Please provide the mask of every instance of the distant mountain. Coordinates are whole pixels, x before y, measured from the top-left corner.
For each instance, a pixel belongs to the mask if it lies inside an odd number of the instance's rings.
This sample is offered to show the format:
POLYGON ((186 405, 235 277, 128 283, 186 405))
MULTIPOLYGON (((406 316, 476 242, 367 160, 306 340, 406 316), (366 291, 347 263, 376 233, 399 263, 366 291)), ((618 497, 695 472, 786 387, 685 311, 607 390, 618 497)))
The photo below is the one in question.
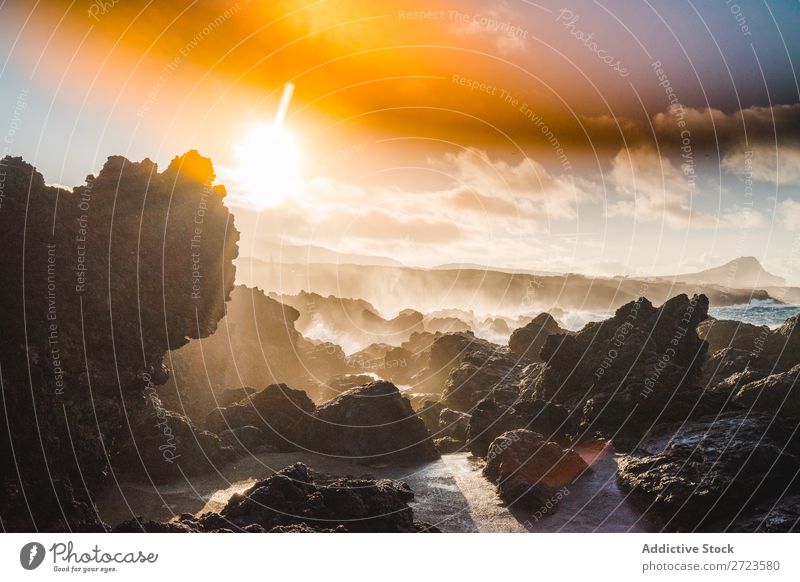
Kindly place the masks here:
POLYGON ((344 264, 364 266, 379 266, 402 267, 402 263, 388 257, 345 253, 341 253, 325 247, 310 245, 297 245, 274 243, 269 243, 260 246, 257 253, 259 257, 246 256, 239 259, 239 265, 244 260, 252 260, 264 263, 272 262, 287 264, 344 264))
POLYGON ((721 266, 693 273, 678 275, 671 277, 658 277, 662 279, 673 279, 680 282, 696 284, 711 284, 742 289, 747 289, 784 286, 786 282, 784 278, 773 275, 765 270, 761 264, 755 257, 749 256, 735 259, 721 266))
POLYGON ((530 269, 520 269, 500 267, 491 267, 484 265, 469 263, 448 263, 432 267, 432 270, 470 270, 487 271, 514 274, 525 274, 545 276, 552 276, 565 274, 560 272, 549 271, 530 269))

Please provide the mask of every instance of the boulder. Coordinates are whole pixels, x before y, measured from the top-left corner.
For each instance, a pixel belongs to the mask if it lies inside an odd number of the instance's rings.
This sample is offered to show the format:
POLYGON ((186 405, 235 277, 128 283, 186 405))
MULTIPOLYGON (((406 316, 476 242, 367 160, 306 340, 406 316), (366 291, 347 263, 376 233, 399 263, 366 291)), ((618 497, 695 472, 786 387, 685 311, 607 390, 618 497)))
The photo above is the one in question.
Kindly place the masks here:
POLYGON ((566 334, 568 332, 560 327, 554 318, 548 313, 542 313, 537 316, 529 323, 523 327, 515 330, 511 335, 508 344, 510 349, 518 356, 534 360, 541 360, 539 354, 548 336, 554 334, 566 334))
POLYGON ((498 486, 498 494, 508 504, 530 511, 541 510, 549 502, 553 504, 558 488, 567 486, 588 469, 587 465, 575 451, 563 448, 555 442, 547 441, 541 434, 523 429, 517 429, 505 433, 495 439, 490 446, 487 455, 484 476, 498 486))
POLYGON ((446 437, 451 437, 462 443, 466 441, 468 434, 470 422, 470 415, 468 414, 445 408, 441 410, 439 418, 437 436, 446 437))
POLYGON ((183 531, 210 532, 245 531, 250 532, 324 532, 405 533, 436 530, 429 525, 414 521, 412 508, 407 504, 415 497, 410 488, 403 482, 383 479, 315 478, 304 464, 298 462, 255 484, 242 494, 235 494, 218 513, 207 513, 197 517, 186 515, 165 524, 132 519, 116 527, 114 531, 179 532, 183 531))
POLYGON ((426 398, 425 397, 417 407, 417 414, 421 420, 422 420, 429 432, 436 433, 439 429, 439 418, 442 411, 445 410, 445 406, 439 401, 426 398))
POLYGON ((566 435, 571 434, 578 428, 575 419, 565 407, 539 399, 520 397, 514 390, 495 389, 473 409, 470 420, 468 436, 469 448, 474 455, 482 457, 487 454, 490 444, 503 433, 517 429, 527 429, 545 435, 548 440, 567 441, 566 435))
POLYGON ((263 390, 228 407, 215 409, 206 417, 206 428, 219 434, 226 430, 247 427, 255 427, 261 432, 259 445, 269 446, 278 451, 288 451, 295 450, 300 442, 304 444, 308 441, 306 434, 312 414, 317 408, 304 391, 291 389, 284 384, 272 384, 263 390))
POLYGON ((115 442, 117 451, 111 458, 111 463, 117 475, 133 480, 144 482, 150 481, 163 482, 211 472, 235 458, 235 450, 226 445, 216 434, 200 429, 186 416, 164 408, 155 393, 136 398, 132 397, 126 409, 130 431, 115 442))
POLYGON ((767 326, 759 326, 739 321, 729 320, 717 320, 711 316, 698 324, 697 330, 698 336, 709 344, 708 353, 713 354, 719 350, 726 348, 733 348, 751 353, 755 353, 761 350, 771 332, 767 326))
POLYGON ((800 363, 800 318, 800 314, 787 319, 778 329, 771 332, 762 351, 759 355, 759 359, 762 363, 761 368, 771 373, 778 373, 788 371, 800 363))
POLYGON ((408 401, 393 384, 381 380, 349 390, 319 407, 314 414, 314 420, 309 429, 310 439, 317 451, 326 454, 340 456, 362 462, 384 462, 417 463, 438 458, 438 454, 423 421, 416 414, 408 401))
MULTIPOLYGON (((446 380, 452 369, 456 367, 470 354, 477 351, 487 356, 498 347, 486 341, 475 337, 471 332, 459 332, 433 335, 429 334, 423 337, 417 336, 418 341, 434 339, 430 345, 426 368, 415 374, 416 391, 440 393, 444 390, 446 380)), ((475 359, 479 362, 482 358, 478 355, 475 359)))
POLYGON ((765 377, 768 373, 760 371, 760 363, 756 354, 733 347, 729 347, 716 350, 703 364, 701 376, 697 382, 701 385, 711 389, 730 376, 746 371, 759 372, 761 377, 765 377))
POLYGON ((789 371, 771 375, 763 379, 750 382, 741 386, 734 397, 734 403, 747 408, 775 413, 794 418, 800 417, 800 385, 797 380, 800 375, 800 364, 789 371))
MULTIPOLYGON (((55 531, 100 530, 104 527, 89 501, 108 485, 112 464, 128 455, 133 442, 145 461, 157 473, 166 466, 159 447, 174 444, 161 438, 160 418, 141 404, 140 397, 168 379, 169 373, 164 363, 167 352, 215 332, 233 286, 239 234, 224 200, 225 188, 216 184, 212 163, 193 150, 175 159, 162 171, 148 158, 136 163, 119 156, 110 156, 99 172, 71 190, 48 185, 41 173, 21 158, 2 158, 2 211, 0 215, 0 269, 4 282, 0 291, 3 332, 0 336, 0 371, 4 393, 0 413, 0 482, 4 498, 0 510, 0 521, 6 531, 55 531), (191 241, 198 227, 198 215, 202 216, 202 246, 198 249, 191 241)), ((191 442, 198 432, 179 415, 170 418, 177 440, 187 439, 180 460, 188 470, 196 468, 191 442)), ((211 436, 198 434, 199 447, 224 457, 223 447, 211 436)))
POLYGON ((464 448, 464 441, 456 439, 452 437, 446 436, 447 437, 435 438, 434 440, 434 444, 437 450, 441 454, 449 454, 459 452, 464 448))
POLYGON ((226 407, 236 403, 258 392, 258 389, 247 386, 243 386, 238 388, 230 388, 224 389, 217 393, 217 406, 222 407, 226 407))
POLYGON ((629 494, 630 499, 659 518, 668 531, 721 531, 741 520, 749 519, 756 507, 775 502, 788 492, 797 491, 796 475, 800 469, 800 442, 793 423, 774 418, 771 414, 732 411, 720 415, 659 427, 630 455, 619 461, 618 482, 629 494))
POLYGON ((497 386, 518 386, 524 366, 507 348, 484 342, 467 346, 459 364, 450 370, 444 385, 442 400, 449 407, 462 412, 469 412, 478 402, 484 398, 497 386))

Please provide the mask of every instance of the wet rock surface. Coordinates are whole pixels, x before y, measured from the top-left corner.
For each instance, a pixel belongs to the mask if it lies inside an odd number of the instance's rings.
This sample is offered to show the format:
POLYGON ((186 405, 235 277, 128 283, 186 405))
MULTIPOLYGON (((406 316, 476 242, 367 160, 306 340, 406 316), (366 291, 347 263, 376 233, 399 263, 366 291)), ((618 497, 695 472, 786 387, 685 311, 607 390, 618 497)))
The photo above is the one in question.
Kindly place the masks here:
POLYGON ((287 533, 324 532, 401 533, 436 531, 432 526, 414 521, 413 511, 408 504, 415 496, 406 483, 385 479, 322 478, 313 476, 305 464, 296 463, 255 484, 242 494, 235 494, 219 512, 206 513, 197 517, 185 515, 172 522, 162 523, 135 519, 122 523, 114 529, 119 532, 205 532, 238 531, 287 533))
POLYGON ((758 513, 759 506, 770 505, 797 491, 796 476, 800 468, 800 442, 792 424, 768 414, 736 411, 688 422, 682 425, 663 425, 642 443, 635 452, 620 461, 618 479, 621 487, 630 492, 630 498, 645 511, 653 513, 663 519, 665 529, 680 531, 721 531, 733 525, 745 523, 758 513))
POLYGON ((523 429, 516 429, 502 434, 493 441, 488 450, 484 475, 491 481, 497 484, 498 494, 505 502, 529 511, 537 511, 558 503, 557 489, 569 484, 587 470, 587 465, 580 456, 572 450, 564 449, 556 443, 545 439, 541 434, 523 429))

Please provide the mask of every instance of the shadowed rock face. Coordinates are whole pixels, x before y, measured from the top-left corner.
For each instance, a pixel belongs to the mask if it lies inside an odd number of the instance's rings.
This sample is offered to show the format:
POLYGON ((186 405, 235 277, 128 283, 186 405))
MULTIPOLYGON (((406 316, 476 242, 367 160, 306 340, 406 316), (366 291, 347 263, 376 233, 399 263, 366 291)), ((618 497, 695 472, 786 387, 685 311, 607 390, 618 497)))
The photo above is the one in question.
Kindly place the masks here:
POLYGON ((800 442, 792 424, 768 414, 738 411, 673 425, 663 425, 641 444, 634 454, 620 460, 618 477, 621 486, 629 491, 632 499, 664 520, 666 529, 684 531, 695 530, 721 531, 739 521, 747 522, 765 506, 770 507, 784 496, 798 491, 798 485, 795 478, 800 467, 800 442))
MULTIPOLYGON (((152 439, 169 448, 189 426, 182 415, 167 418, 153 389, 169 376, 162 362, 165 352, 215 332, 234 281, 238 234, 224 202, 225 188, 215 185, 211 162, 194 151, 174 159, 163 173, 149 160, 135 163, 118 156, 110 157, 99 174, 71 192, 46 185, 41 174, 20 158, 5 157, 1 162, 5 178, 0 225, 0 271, 4 276, 0 308, 4 325, 0 346, 5 401, 0 430, 4 488, 63 507, 49 523, 42 522, 40 529, 85 529, 94 527, 85 520, 86 511, 73 511, 82 477, 90 488, 98 486, 120 450, 132 439, 143 442, 152 439), (43 477, 49 484, 47 469, 61 486, 37 488, 43 477)), ((6 529, 32 529, 33 523, 18 496, 1 515, 6 529)), ((208 455, 214 461, 228 456, 211 434, 208 455)), ((191 474, 196 456, 187 452, 180 468, 191 474)), ((116 467, 118 471, 141 470, 141 463, 116 467)), ((159 461, 177 472, 178 463, 159 461)))

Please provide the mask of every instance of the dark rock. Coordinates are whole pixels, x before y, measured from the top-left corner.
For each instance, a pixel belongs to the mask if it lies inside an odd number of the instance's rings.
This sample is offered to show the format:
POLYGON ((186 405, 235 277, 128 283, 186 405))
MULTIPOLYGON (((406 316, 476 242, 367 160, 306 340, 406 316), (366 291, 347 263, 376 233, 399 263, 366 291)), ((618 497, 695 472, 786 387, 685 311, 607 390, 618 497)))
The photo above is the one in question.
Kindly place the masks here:
MULTIPOLYGON (((230 447, 244 453, 251 451, 255 449, 260 449, 264 447, 264 440, 262 431, 254 426, 243 426, 225 430, 218 434, 224 446, 230 447)), ((276 450, 270 447, 270 451, 276 450)))
POLYGON ((777 502, 762 505, 755 508, 748 516, 735 520, 726 531, 736 533, 790 533, 800 531, 800 494, 782 496, 777 502))
POLYGON ((770 332, 768 326, 758 326, 744 322, 729 320, 718 320, 710 317, 698 324, 697 331, 700 338, 709 343, 708 353, 713 354, 719 350, 727 348, 733 348, 751 353, 756 353, 762 349, 770 332))
POLYGON ((541 313, 529 323, 523 327, 515 330, 511 335, 508 344, 510 349, 519 356, 535 360, 540 360, 539 354, 548 336, 554 334, 566 334, 568 332, 560 327, 554 318, 548 313, 541 313))
POLYGON ((238 402, 258 392, 258 389, 250 387, 244 386, 239 388, 231 388, 225 389, 217 393, 217 405, 220 407, 226 407, 238 402))
POLYGON ((558 497, 556 493, 558 488, 567 486, 589 468, 579 454, 569 449, 565 450, 556 443, 547 440, 540 434, 522 428, 504 433, 493 441, 487 454, 484 472, 486 478, 498 485, 498 493, 505 502, 529 511, 536 511, 542 509, 550 499, 553 504, 558 497))
POLYGON ((476 351, 487 354, 495 350, 497 346, 475 337, 471 332, 438 334, 430 345, 427 368, 418 373, 417 386, 418 391, 441 393, 445 387, 445 382, 451 370, 460 364, 466 356, 476 351))
POLYGON ((445 410, 445 406, 439 401, 425 398, 422 401, 417 408, 417 414, 423 422, 430 433, 434 434, 438 432, 439 428, 439 418, 442 411, 445 410))
POLYGON ((326 393, 323 402, 326 402, 355 387, 366 385, 376 380, 372 375, 364 374, 343 374, 331 377, 326 382, 326 393))
POLYGON ((156 395, 152 393, 134 401, 126 407, 130 432, 119 437, 118 451, 111 459, 116 474, 137 480, 163 482, 176 479, 183 479, 185 475, 195 475, 212 472, 218 467, 233 459, 236 451, 224 445, 218 435, 197 428, 187 416, 165 409, 156 395))
POLYGON ((466 441, 468 434, 470 422, 470 415, 468 414, 445 408, 440 412, 438 427, 438 436, 448 436, 462 442, 466 441))
POLYGON ((656 309, 645 297, 618 309, 612 318, 602 322, 592 322, 572 335, 550 335, 540 353, 547 365, 533 384, 532 391, 537 397, 557 402, 582 412, 582 429, 605 435, 625 433, 633 435, 642 432, 674 406, 683 411, 699 398, 695 384, 708 346, 696 333, 697 324, 707 317, 708 299, 703 295, 693 296, 677 295, 656 309))
POLYGON ((771 375, 765 378, 745 384, 739 389, 734 398, 734 402, 739 405, 748 408, 776 413, 793 418, 800 417, 800 386, 797 379, 800 375, 800 364, 786 372, 771 375))
POLYGON ((284 384, 273 384, 261 391, 227 408, 217 408, 209 414, 206 420, 206 427, 214 432, 221 433, 226 430, 247 427, 256 427, 261 433, 259 445, 271 446, 274 450, 283 451, 295 450, 299 442, 307 442, 307 432, 311 417, 316 408, 314 404, 303 391, 290 388, 284 384))
POLYGON ((443 437, 434 439, 434 444, 437 450, 441 454, 447 454, 459 452, 464 448, 464 441, 449 436, 443 437))
POLYGON ((115 533, 193 533, 197 531, 187 524, 180 521, 157 522, 149 520, 145 520, 141 515, 118 524, 111 530, 115 533))
POLYGON ((221 528, 243 529, 257 525, 267 531, 284 532, 288 531, 301 532, 310 531, 389 532, 398 533, 423 531, 425 526, 413 521, 413 512, 407 503, 413 499, 413 493, 406 483, 391 480, 337 479, 318 484, 305 465, 297 463, 254 485, 244 493, 234 495, 218 514, 206 514, 194 520, 193 527, 200 531, 215 531, 221 528))
POLYGON ((423 421, 414 412, 409 401, 389 382, 380 381, 352 389, 319 407, 314 415, 314 421, 310 429, 310 440, 314 443, 316 450, 325 454, 336 455, 364 462, 392 461, 413 463, 439 458, 423 421))
MULTIPOLYGON (((442 400, 448 406, 459 411, 469 412, 477 403, 488 395, 497 386, 517 386, 524 368, 519 359, 507 349, 481 340, 462 344, 462 350, 458 356, 460 363, 451 369, 445 382, 442 400)), ((447 337, 444 336, 434 344, 433 349, 447 337)))
POLYGON ((625 457, 619 461, 618 481, 635 503, 657 515, 668 530, 689 531, 694 530, 719 531, 740 520, 748 520, 756 506, 773 503, 788 491, 797 490, 796 476, 800 468, 800 442, 792 424, 762 413, 748 413, 741 411, 670 425, 662 425, 645 440, 633 455, 625 457))
MULTIPOLYGON (((754 372, 758 371, 758 358, 756 354, 736 348, 730 347, 718 350, 708 357, 702 367, 702 374, 698 383, 708 388, 712 388, 730 376, 741 373, 747 370, 754 372)), ((768 374, 760 371, 760 377, 764 377, 768 374)))
POLYGON ((800 314, 787 319, 779 328, 771 332, 763 350, 759 355, 759 359, 762 363, 761 369, 766 370, 770 373, 778 373, 788 371, 800 363, 800 318, 800 314))
POLYGON ((571 434, 578 428, 576 420, 565 407, 539 399, 529 398, 520 398, 514 390, 496 389, 474 408, 470 420, 468 438, 470 451, 477 456, 485 456, 491 443, 503 433, 517 429, 527 429, 544 435, 549 440, 566 441, 566 435, 571 434))
MULTIPOLYGON (((111 475, 108 462, 125 454, 132 430, 140 432, 138 396, 169 378, 164 356, 194 338, 207 337, 216 330, 233 286, 238 234, 224 200, 225 188, 213 184, 215 177, 211 161, 192 151, 174 159, 163 173, 149 159, 135 164, 119 156, 110 156, 100 172, 72 191, 47 185, 42 175, 20 158, 2 158, 3 200, 0 215, 0 271, 5 282, 0 292, 3 332, 0 336, 0 370, 3 386, 3 409, 0 413, 0 471, 5 495, 0 520, 7 531, 102 529, 103 525, 87 500, 103 488, 111 475), (202 218, 202 250, 192 247, 198 213, 202 218), (126 409, 132 403, 136 417, 129 426, 126 409), (50 514, 28 509, 30 498, 50 514), (192 272, 199 261, 203 284, 192 272)), ((145 459, 160 456, 160 440, 144 435, 138 445, 145 459)), ((145 433, 159 434, 151 415, 145 433)), ((213 441, 206 443, 212 452, 222 450, 213 441)), ((191 463, 191 452, 183 460, 191 463)), ((188 426, 178 418, 176 425, 188 426)))

